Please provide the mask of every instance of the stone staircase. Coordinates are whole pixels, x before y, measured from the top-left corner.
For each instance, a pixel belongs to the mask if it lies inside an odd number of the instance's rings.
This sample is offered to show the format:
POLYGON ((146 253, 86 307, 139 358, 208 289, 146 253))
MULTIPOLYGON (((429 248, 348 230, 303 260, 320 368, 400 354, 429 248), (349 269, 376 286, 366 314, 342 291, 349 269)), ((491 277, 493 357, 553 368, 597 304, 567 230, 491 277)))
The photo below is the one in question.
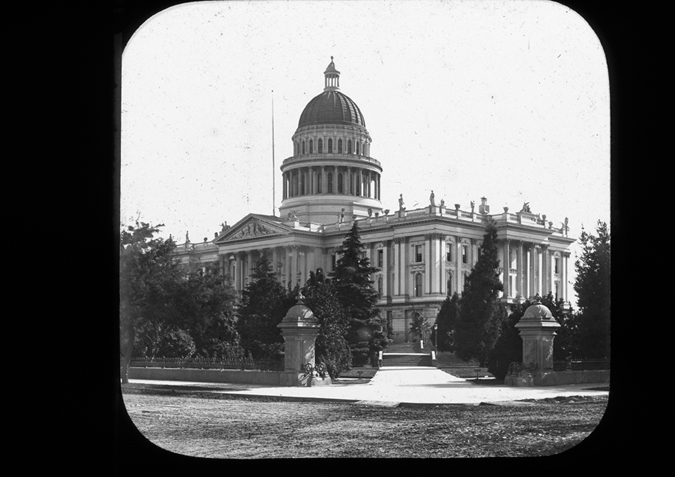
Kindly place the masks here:
POLYGON ((400 343, 398 344, 392 344, 388 346, 382 357, 382 367, 396 366, 403 367, 412 367, 417 366, 432 367, 431 350, 425 349, 421 352, 416 352, 413 347, 412 343, 400 343))

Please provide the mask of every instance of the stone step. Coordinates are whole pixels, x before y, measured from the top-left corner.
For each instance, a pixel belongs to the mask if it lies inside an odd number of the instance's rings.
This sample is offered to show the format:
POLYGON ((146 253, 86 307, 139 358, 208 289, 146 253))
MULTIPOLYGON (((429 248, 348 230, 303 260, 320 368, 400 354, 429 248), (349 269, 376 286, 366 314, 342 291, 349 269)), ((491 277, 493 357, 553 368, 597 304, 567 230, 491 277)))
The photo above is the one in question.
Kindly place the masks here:
POLYGON ((382 367, 391 366, 425 366, 427 367, 432 366, 432 362, 430 354, 422 353, 383 353, 382 362, 382 367))

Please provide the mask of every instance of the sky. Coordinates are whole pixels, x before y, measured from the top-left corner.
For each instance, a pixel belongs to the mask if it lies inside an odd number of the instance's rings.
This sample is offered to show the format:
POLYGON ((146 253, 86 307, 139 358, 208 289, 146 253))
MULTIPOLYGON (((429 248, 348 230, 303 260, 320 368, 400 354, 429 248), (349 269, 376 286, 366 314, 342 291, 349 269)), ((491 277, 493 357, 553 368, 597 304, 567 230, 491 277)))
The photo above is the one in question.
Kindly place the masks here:
POLYGON ((428 205, 430 192, 451 207, 457 203, 465 210, 485 196, 492 213, 520 210, 525 202, 557 226, 569 217, 569 237, 579 238, 582 228, 593 232, 598 219, 610 223, 610 86, 605 54, 596 33, 579 14, 560 4, 544 0, 396 1, 277 1, 197 2, 174 6, 153 16, 133 34, 122 55, 121 158, 120 216, 123 226, 139 221, 165 225, 159 235, 183 242, 188 231, 192 243, 213 238, 223 222, 233 225, 249 213, 278 214, 282 194, 280 164, 293 153, 291 139, 305 105, 324 90, 324 72, 332 55, 340 77, 340 90, 359 105, 372 138, 371 155, 382 163, 382 207, 395 210, 401 193, 409 210, 428 205))

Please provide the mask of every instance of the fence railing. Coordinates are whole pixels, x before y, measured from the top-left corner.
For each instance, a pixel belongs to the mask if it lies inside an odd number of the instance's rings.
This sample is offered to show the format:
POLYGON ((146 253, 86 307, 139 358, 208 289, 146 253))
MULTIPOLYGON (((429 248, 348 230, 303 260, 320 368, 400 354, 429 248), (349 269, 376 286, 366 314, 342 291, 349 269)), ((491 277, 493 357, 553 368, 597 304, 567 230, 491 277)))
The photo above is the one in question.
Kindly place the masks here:
POLYGON ((610 370, 610 362, 607 360, 569 360, 567 361, 554 361, 553 366, 553 371, 575 371, 606 370, 610 370))
MULTIPOLYGON (((272 371, 282 371, 284 367, 284 360, 255 360, 247 358, 239 359, 191 358, 157 358, 138 357, 130 359, 130 367, 181 368, 204 369, 228 369, 249 370, 272 371)), ((119 363, 122 364, 122 358, 119 363)))
MULTIPOLYGON (((553 371, 580 371, 603 370, 610 370, 610 362, 606 360, 569 360, 565 361, 553 361, 553 371)), ((509 365, 508 375, 517 375, 520 371, 527 370, 533 373, 537 368, 533 365, 524 365, 523 363, 513 362, 509 365)))

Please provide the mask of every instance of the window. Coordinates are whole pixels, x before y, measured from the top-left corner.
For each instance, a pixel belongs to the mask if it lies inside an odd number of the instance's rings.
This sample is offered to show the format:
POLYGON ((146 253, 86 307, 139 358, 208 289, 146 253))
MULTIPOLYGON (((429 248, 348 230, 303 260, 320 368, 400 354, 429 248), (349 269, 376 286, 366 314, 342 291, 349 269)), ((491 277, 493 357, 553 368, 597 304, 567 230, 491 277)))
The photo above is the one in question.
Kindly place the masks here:
POLYGON ((328 153, 332 153, 333 151, 333 143, 331 138, 329 138, 328 141, 328 153))
POLYGON ((417 273, 415 276, 415 285, 414 296, 417 297, 421 297, 423 292, 423 278, 422 273, 417 273))
POLYGON ((378 267, 383 267, 383 251, 384 250, 380 249, 378 251, 378 267))
POLYGON ((558 274, 559 272, 559 259, 560 258, 556 257, 554 259, 554 273, 558 274))
POLYGON ((383 280, 382 276, 379 276, 377 280, 377 286, 379 295, 382 296, 383 288, 383 280))
POLYGON ((360 144, 357 140, 356 145, 356 155, 360 155, 360 144))
POLYGON ((328 174, 327 181, 327 193, 329 193, 329 194, 333 192, 333 175, 330 171, 328 174))
POLYGON ((318 139, 318 152, 319 154, 323 153, 323 143, 322 139, 318 139))
POLYGON ((447 244, 446 242, 446 261, 451 262, 452 262, 452 243, 448 242, 447 244))
POLYGON ((348 140, 347 145, 347 153, 350 154, 352 153, 352 144, 351 140, 348 140))
POLYGON ((462 247, 462 263, 464 264, 468 263, 468 246, 463 244, 462 247))
POLYGON ((320 174, 318 174, 317 179, 317 193, 322 193, 322 175, 320 174))
POLYGON ((344 152, 342 150, 342 139, 338 139, 338 151, 336 152, 340 153, 344 152))
POLYGON ((447 281, 447 294, 448 296, 452 296, 452 278, 450 277, 447 281))
POLYGON ((307 153, 304 151, 306 151, 305 146, 305 142, 303 139, 302 144, 302 154, 303 154, 307 153))
POLYGON ((335 271, 337 259, 336 254, 332 254, 331 257, 331 270, 335 271))
POLYGON ((420 245, 414 245, 414 261, 418 263, 422 262, 423 260, 423 244, 418 244, 420 245))
MULTIPOLYGON (((342 173, 338 173, 337 178, 337 192, 339 193, 343 193, 343 175, 342 173)), ((330 146, 330 141, 329 144, 330 146)))
POLYGON ((309 144, 309 154, 313 154, 313 141, 314 140, 310 139, 309 144))

